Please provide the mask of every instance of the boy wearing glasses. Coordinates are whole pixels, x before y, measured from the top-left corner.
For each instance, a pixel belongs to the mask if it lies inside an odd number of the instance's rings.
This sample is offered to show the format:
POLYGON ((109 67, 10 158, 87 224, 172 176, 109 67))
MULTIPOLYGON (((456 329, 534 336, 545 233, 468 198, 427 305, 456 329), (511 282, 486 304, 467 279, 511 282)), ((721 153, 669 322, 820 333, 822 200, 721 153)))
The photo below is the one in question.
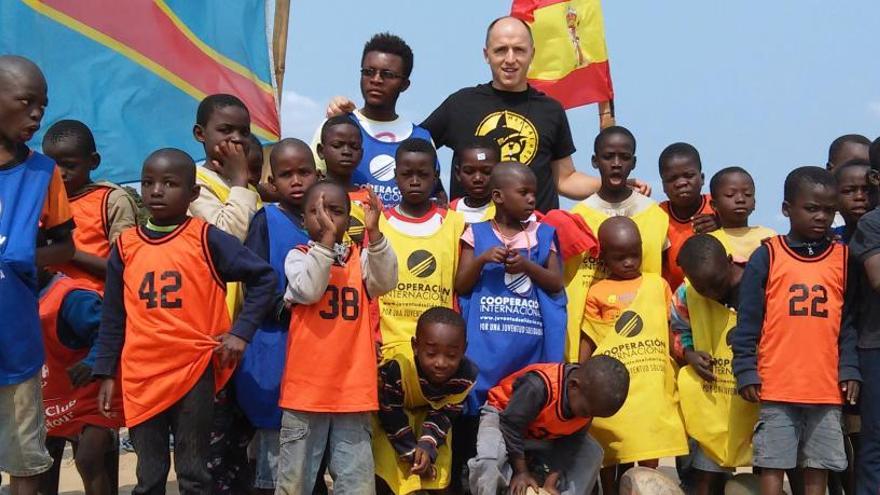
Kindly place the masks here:
MULTIPOLYGON (((351 108, 351 117, 360 129, 363 143, 363 157, 352 177, 353 185, 371 185, 384 206, 394 207, 401 202, 401 196, 395 180, 395 156, 399 143, 410 137, 431 141, 430 132, 399 117, 396 111, 396 104, 399 97, 410 85, 409 77, 413 67, 413 54, 411 48, 400 37, 387 33, 381 33, 373 36, 365 45, 362 57, 360 87, 364 102, 361 109, 351 108)), ((322 172, 326 171, 325 163, 317 154, 316 150, 320 137, 320 126, 312 142, 317 168, 322 172)), ((438 187, 436 194, 445 198, 442 188, 438 187)), ((439 162, 434 163, 439 174, 439 162)))

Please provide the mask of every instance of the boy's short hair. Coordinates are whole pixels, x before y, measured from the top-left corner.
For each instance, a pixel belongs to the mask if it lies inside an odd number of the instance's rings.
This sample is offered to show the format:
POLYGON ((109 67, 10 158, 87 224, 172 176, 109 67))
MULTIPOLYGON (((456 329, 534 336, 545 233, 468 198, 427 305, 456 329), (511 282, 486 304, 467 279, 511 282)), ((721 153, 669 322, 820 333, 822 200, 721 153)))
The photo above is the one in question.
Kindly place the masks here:
POLYGON ((436 150, 430 142, 424 139, 411 137, 400 142, 395 153, 395 160, 399 160, 402 153, 408 152, 417 153, 422 153, 430 155, 432 163, 437 161, 437 155, 436 150))
POLYGON ((618 411, 624 403, 628 395, 630 384, 630 375, 624 364, 616 358, 605 355, 592 356, 582 365, 574 371, 574 375, 587 387, 594 389, 591 394, 593 397, 600 396, 603 403, 603 409, 618 411))
POLYGON ((43 138, 43 147, 45 148, 47 143, 56 144, 62 141, 72 141, 80 154, 87 155, 96 152, 96 146, 93 134, 86 124, 80 121, 71 119, 65 119, 56 122, 50 126, 43 138))
POLYGON ((711 196, 716 197, 722 182, 726 176, 736 174, 742 174, 747 176, 754 184, 754 180, 750 173, 742 167, 736 166, 732 166, 721 169, 711 177, 709 187, 711 196))
POLYGON ((787 176, 784 183, 784 200, 791 203, 803 189, 806 186, 836 187, 836 182, 833 175, 824 168, 813 166, 804 166, 792 170, 787 176))
POLYGON ((676 142, 666 147, 660 154, 658 162, 661 174, 665 168, 668 161, 675 157, 681 157, 691 159, 697 164, 697 168, 702 172, 702 165, 700 156, 698 150, 691 144, 683 142, 676 142))
POLYGON ((354 127, 360 131, 359 126, 346 114, 342 115, 338 115, 330 118, 325 121, 321 128, 320 139, 321 143, 323 144, 325 140, 327 132, 333 127, 340 125, 349 125, 354 127))
POLYGON ((855 159, 851 159, 836 167, 831 172, 833 176, 837 179, 841 173, 842 170, 853 167, 862 167, 871 168, 871 164, 869 160, 857 158, 855 159))
POLYGON ((403 75, 408 79, 412 73, 414 62, 414 57, 412 49, 403 39, 396 35, 386 32, 376 34, 365 44, 362 55, 361 63, 362 65, 368 53, 373 52, 385 53, 398 56, 402 59, 403 65, 403 75))
POLYGON ((875 170, 880 170, 880 136, 870 144, 869 149, 869 160, 871 167, 875 170))
POLYGON ((533 170, 528 166, 516 161, 507 161, 499 163, 493 167, 489 180, 489 189, 499 189, 509 177, 518 176, 530 176, 536 180, 536 177, 533 170))
POLYGON ((845 143, 850 143, 861 144, 867 146, 871 146, 871 141, 865 136, 858 134, 845 134, 833 140, 829 147, 827 161, 829 163, 834 164, 836 156, 845 143))
POLYGON ((212 115, 216 110, 230 106, 238 107, 243 109, 247 112, 250 112, 242 100, 233 95, 220 93, 207 96, 201 101, 197 109, 196 118, 196 124, 200 126, 205 126, 212 115))
MULTIPOLYGON (((314 194, 321 189, 328 188, 332 188, 336 189, 346 197, 348 197, 348 193, 342 185, 325 179, 316 182, 307 189, 303 198, 303 205, 306 205, 314 194)), ((351 201, 345 201, 346 207, 346 213, 350 215, 351 201)))
POLYGON ((420 329, 429 324, 442 324, 455 327, 461 329, 466 341, 466 324, 463 318, 460 314, 449 308, 445 307, 432 307, 421 314, 417 322, 416 335, 418 336, 420 329))
MULTIPOLYGON (((496 161, 499 161, 501 157, 501 148, 499 145, 497 140, 486 136, 474 136, 468 140, 460 147, 457 150, 459 154, 464 151, 468 150, 485 149, 490 151, 495 154, 496 161)), ((460 166, 459 162, 456 166, 460 166)))
POLYGON ((706 233, 694 235, 686 240, 678 254, 675 262, 687 273, 703 273, 707 270, 714 271, 719 269, 718 264, 721 260, 726 260, 728 255, 726 249, 719 239, 706 233))
POLYGON ((192 186, 196 185, 196 165, 194 159, 187 152, 177 148, 173 148, 169 147, 160 149, 153 152, 147 157, 144 163, 148 163, 163 156, 179 166, 174 168, 174 172, 178 174, 184 180, 187 185, 192 186))
POLYGON ((634 154, 636 150, 636 139, 632 132, 623 126, 618 126, 610 126, 601 130, 594 139, 594 153, 598 153, 599 147, 601 146, 605 139, 612 135, 622 135, 631 140, 634 154))
POLYGON ((308 160, 315 168, 314 156, 309 145, 303 141, 297 138, 284 138, 276 143, 272 148, 269 158, 270 167, 274 175, 278 155, 285 149, 290 148, 297 148, 304 152, 308 158, 308 160))

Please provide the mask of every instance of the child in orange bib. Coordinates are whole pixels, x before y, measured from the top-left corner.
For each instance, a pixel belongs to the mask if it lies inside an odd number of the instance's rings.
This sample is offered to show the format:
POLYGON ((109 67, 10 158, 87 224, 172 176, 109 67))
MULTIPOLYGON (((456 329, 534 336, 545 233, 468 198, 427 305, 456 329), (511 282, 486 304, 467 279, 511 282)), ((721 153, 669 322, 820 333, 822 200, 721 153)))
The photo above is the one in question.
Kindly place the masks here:
POLYGON ((46 359, 42 374, 43 407, 46 413, 47 447, 54 460, 53 468, 42 476, 41 485, 46 493, 57 493, 63 452, 68 440, 74 445, 74 461, 88 493, 110 493, 111 484, 118 478, 115 472, 118 461, 111 456, 118 456, 115 431, 123 424, 121 396, 114 394, 110 413, 107 417, 99 412, 97 398, 99 383, 91 381, 91 371, 94 364, 95 348, 93 344, 98 332, 102 303, 101 296, 90 288, 86 282, 70 278, 62 274, 53 274, 40 270, 39 275, 40 286, 40 315, 46 359))
POLYGON ((741 279, 736 329, 731 340, 734 355, 733 368, 739 393, 747 401, 760 403, 759 419, 754 434, 754 465, 761 468, 761 494, 766 495, 781 493, 784 469, 803 467, 807 495, 825 494, 827 470, 842 471, 847 465, 841 428, 841 406, 844 401, 854 405, 858 395, 860 377, 854 326, 844 319, 848 255, 847 246, 827 240, 837 205, 837 186, 830 173, 818 167, 800 167, 786 177, 782 211, 791 221, 788 235, 769 238, 752 254, 741 279))
POLYGON ((52 125, 47 131, 43 141, 43 151, 55 161, 60 171, 68 196, 72 213, 76 226, 73 235, 76 251, 71 261, 57 268, 66 275, 83 282, 88 288, 103 291, 107 260, 111 246, 123 231, 136 224, 137 207, 132 196, 119 186, 108 182, 92 182, 90 173, 100 165, 101 157, 97 151, 93 135, 87 125, 75 120, 61 120, 52 125))
POLYGON ((596 482, 602 459, 602 448, 587 432, 593 417, 607 417, 616 413, 624 403, 629 389, 629 374, 623 363, 609 356, 598 356, 587 361, 584 365, 555 363, 532 364, 510 375, 489 391, 487 404, 482 408, 478 435, 477 456, 469 462, 470 471, 469 482, 472 493, 479 495, 495 495, 500 488, 511 494, 526 493, 527 487, 537 491, 541 485, 555 494, 589 494, 596 482), (550 468, 541 484, 529 464, 544 464, 550 468))
POLYGON ((378 297, 393 289, 397 282, 397 257, 377 226, 381 207, 371 188, 365 208, 365 224, 370 245, 366 248, 345 241, 351 206, 345 190, 340 184, 324 181, 311 186, 304 199, 304 224, 311 240, 308 245, 291 250, 285 261, 285 271, 288 281, 285 301, 293 305, 286 363, 282 379, 279 405, 283 408, 277 494, 311 494, 323 456, 327 456, 335 490, 339 493, 374 493, 374 466, 371 448, 371 412, 378 410, 377 344, 369 319, 369 298, 378 297))
POLYGON ((109 411, 117 367, 121 367, 121 385, 126 422, 138 457, 138 492, 151 493, 165 486, 169 465, 168 434, 175 432, 175 466, 182 493, 204 493, 212 483, 207 464, 214 392, 224 385, 259 322, 272 303, 276 281, 273 269, 229 234, 185 214, 190 203, 200 191, 195 182, 195 164, 186 152, 164 148, 147 157, 142 173, 142 192, 151 217, 146 226, 128 229, 119 238, 111 251, 94 375, 103 379, 98 402, 105 413, 109 411), (235 325, 231 327, 225 303, 225 283, 240 280, 248 288, 245 303, 235 325))

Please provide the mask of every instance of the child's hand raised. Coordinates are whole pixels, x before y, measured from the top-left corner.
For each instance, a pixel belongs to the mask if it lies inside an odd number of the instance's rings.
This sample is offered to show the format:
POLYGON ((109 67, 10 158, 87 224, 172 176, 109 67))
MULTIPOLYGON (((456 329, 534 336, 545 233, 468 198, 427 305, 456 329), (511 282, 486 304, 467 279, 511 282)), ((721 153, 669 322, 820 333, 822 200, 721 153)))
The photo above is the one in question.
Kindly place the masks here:
POLYGON ((855 405, 858 399, 859 394, 860 390, 860 382, 853 380, 846 380, 848 381, 841 382, 840 385, 841 390, 844 394, 844 402, 851 405, 855 405))
POLYGON ((230 182, 232 186, 247 187, 248 183, 248 172, 247 151, 243 144, 228 140, 224 140, 217 144, 214 148, 215 155, 220 156, 220 160, 211 160, 215 169, 230 182))
POLYGON ((713 359, 708 353, 687 348, 684 354, 685 359, 693 368, 699 377, 708 382, 714 382, 716 378, 712 371, 713 363, 713 359))
POLYGON ((338 237, 336 229, 336 226, 325 209, 324 202, 324 193, 321 192, 316 202, 316 215, 320 233, 320 239, 318 239, 319 244, 320 244, 328 249, 333 250, 335 244, 338 237))
POLYGON ((365 188, 368 192, 368 201, 363 206, 365 214, 365 227, 368 233, 370 243, 374 243, 380 240, 382 235, 378 227, 382 206, 380 200, 373 190, 371 186, 365 186, 365 188))

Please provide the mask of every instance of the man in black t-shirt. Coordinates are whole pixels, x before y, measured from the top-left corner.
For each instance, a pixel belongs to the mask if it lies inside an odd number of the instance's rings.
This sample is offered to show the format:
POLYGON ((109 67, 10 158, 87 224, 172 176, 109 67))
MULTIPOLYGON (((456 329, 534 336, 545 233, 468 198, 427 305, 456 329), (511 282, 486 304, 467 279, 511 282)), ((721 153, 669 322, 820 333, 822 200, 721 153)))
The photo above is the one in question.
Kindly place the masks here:
MULTIPOLYGON (((492 22, 487 31, 484 56, 492 71, 492 82, 460 90, 450 96, 420 125, 429 130, 437 147, 448 146, 453 149, 450 200, 460 197, 464 192, 455 178, 454 169, 459 160, 457 149, 472 140, 474 136, 490 136, 497 140, 501 148, 503 161, 514 160, 529 165, 536 174, 538 181, 536 208, 543 212, 559 207, 559 194, 579 201, 598 191, 599 179, 576 171, 571 157, 575 149, 565 111, 557 101, 529 86, 527 82, 527 73, 534 54, 534 45, 530 29, 526 23, 513 17, 502 17, 492 22)), ((331 114, 351 111, 355 104, 344 98, 334 98, 327 111, 331 114)))

